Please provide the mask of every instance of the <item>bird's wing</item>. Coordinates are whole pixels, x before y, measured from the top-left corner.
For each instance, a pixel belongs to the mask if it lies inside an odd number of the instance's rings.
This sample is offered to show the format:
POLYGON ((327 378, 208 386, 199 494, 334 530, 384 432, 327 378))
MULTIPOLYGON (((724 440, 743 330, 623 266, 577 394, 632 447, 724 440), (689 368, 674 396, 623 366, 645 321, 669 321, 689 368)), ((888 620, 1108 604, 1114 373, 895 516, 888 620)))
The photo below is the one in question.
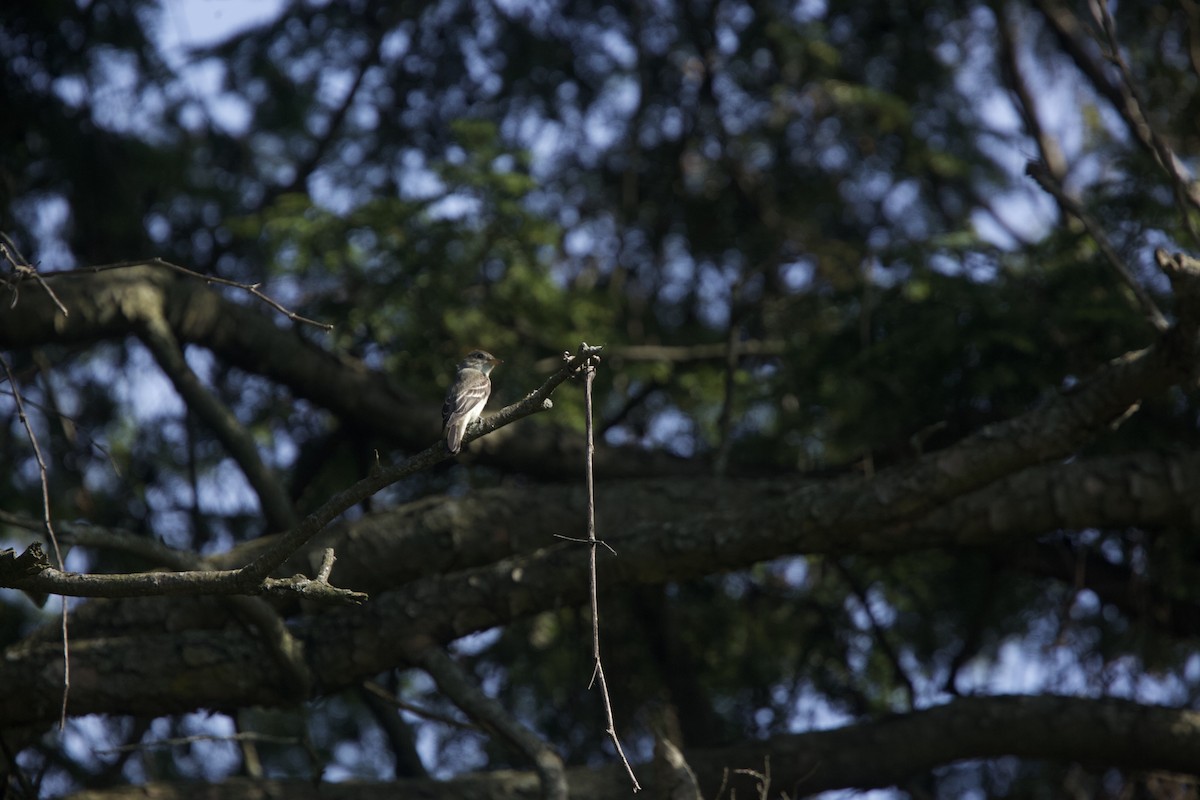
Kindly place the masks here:
POLYGON ((490 393, 490 379, 478 369, 465 369, 459 371, 455 381, 447 394, 443 407, 443 417, 444 425, 448 425, 453 418, 465 415, 482 406, 487 400, 490 393))

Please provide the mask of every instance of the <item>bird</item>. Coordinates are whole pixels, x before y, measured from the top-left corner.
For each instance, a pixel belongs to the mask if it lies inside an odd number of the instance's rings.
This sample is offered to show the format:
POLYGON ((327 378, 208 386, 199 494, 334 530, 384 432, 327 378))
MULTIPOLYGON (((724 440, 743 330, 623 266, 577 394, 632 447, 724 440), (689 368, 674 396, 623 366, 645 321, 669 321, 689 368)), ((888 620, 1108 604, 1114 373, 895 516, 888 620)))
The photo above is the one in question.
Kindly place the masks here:
POLYGON ((465 433, 470 424, 478 419, 491 394, 491 383, 488 375, 501 360, 484 350, 476 349, 467 354, 458 365, 455 379, 448 391, 443 406, 443 434, 446 447, 450 454, 456 454, 460 451, 465 433))

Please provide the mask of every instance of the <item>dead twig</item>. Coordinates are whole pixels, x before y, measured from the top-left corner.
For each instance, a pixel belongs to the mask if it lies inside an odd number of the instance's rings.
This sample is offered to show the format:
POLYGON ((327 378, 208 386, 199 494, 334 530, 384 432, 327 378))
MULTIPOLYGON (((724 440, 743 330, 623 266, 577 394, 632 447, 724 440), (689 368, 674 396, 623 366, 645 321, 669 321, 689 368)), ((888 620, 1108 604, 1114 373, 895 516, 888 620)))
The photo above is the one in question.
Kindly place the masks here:
MULTIPOLYGON (((0 364, 10 385, 20 421, 24 427, 37 461, 41 486, 43 507, 43 525, 52 545, 60 571, 65 569, 65 564, 54 529, 51 517, 48 478, 48 470, 38 440, 26 413, 22 397, 7 359, 0 355, 0 364)), ((70 673, 67 600, 63 596, 61 615, 62 649, 64 662, 63 671, 63 690, 60 717, 60 730, 65 730, 66 715, 70 684, 70 673)))
POLYGON ((13 294, 13 298, 10 308, 15 307, 19 299, 19 283, 24 279, 33 278, 43 289, 55 304, 64 317, 69 315, 68 310, 53 290, 36 269, 21 254, 7 234, 0 232, 0 254, 13 268, 15 278, 10 284, 13 294))
POLYGON ((601 659, 599 631, 597 562, 597 546, 603 542, 596 538, 594 472, 593 464, 594 442, 592 388, 599 356, 593 354, 582 364, 585 386, 585 409, 586 441, 585 460, 588 516, 587 525, 589 551, 589 576, 594 668, 590 688, 594 684, 600 688, 605 716, 606 731, 627 771, 635 793, 641 788, 616 733, 611 701, 601 659))

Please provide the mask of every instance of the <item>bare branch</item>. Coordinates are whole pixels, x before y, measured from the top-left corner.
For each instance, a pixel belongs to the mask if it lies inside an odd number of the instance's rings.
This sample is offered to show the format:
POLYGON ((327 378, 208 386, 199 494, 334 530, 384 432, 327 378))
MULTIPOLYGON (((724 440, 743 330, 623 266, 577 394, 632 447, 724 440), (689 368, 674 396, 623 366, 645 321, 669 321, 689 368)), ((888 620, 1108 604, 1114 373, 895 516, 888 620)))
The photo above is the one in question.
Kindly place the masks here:
POLYGON ((585 387, 585 413, 587 446, 585 451, 587 502, 587 529, 589 549, 589 579, 594 667, 593 678, 600 690, 605 715, 606 731, 627 771, 635 793, 641 789, 616 732, 612 706, 601 658, 599 634, 599 616, 597 566, 597 545, 601 542, 596 538, 594 470, 592 456, 594 448, 592 388, 599 356, 595 355, 588 358, 583 364, 585 387))
POLYGON ((1089 53, 1080 22, 1071 11, 1057 0, 1036 0, 1036 5, 1054 32, 1064 49, 1099 94, 1106 99, 1117 112, 1133 137, 1164 171, 1170 182, 1185 225, 1195 241, 1200 242, 1200 237, 1187 206, 1200 209, 1200 188, 1190 182, 1167 142, 1152 126, 1116 39, 1115 26, 1104 2, 1092 3, 1093 13, 1098 19, 1104 39, 1104 57, 1116 64, 1121 80, 1112 81, 1101 64, 1089 53))
MULTIPOLYGON (((293 553, 320 532, 342 513, 382 489, 449 458, 440 438, 435 444, 397 465, 377 468, 370 475, 330 498, 319 508, 271 543, 265 550, 239 569, 133 573, 99 575, 68 573, 49 566, 32 576, 0 575, 0 586, 75 596, 102 597, 123 597, 157 595, 220 595, 277 593, 358 603, 366 598, 360 593, 338 589, 320 581, 311 581, 301 576, 285 579, 268 579, 269 575, 293 553)), ((601 350, 584 343, 561 369, 523 399, 468 429, 463 442, 471 441, 527 416, 553 408, 549 395, 583 363, 601 350)))
POLYGON ((1104 35, 1104 40, 1107 47, 1106 58, 1116 66, 1121 79, 1120 86, 1125 104, 1120 110, 1137 129, 1140 138, 1150 149, 1169 179, 1182 221, 1196 244, 1200 244, 1200 231, 1197 227, 1191 210, 1200 208, 1200 198, 1192 184, 1190 177, 1166 140, 1154 127, 1146 110, 1146 103, 1123 54, 1117 37, 1115 20, 1112 16, 1107 0, 1091 0, 1089 6, 1104 35))
MULTIPOLYGON (((932 708, 873 719, 838 728, 783 735, 725 748, 684 751, 700 786, 719 787, 725 770, 731 774, 721 798, 757 796, 760 780, 754 773, 769 759, 771 785, 804 796, 837 789, 870 789, 898 785, 930 769, 963 760, 1019 756, 1062 762, 1096 763, 1119 769, 1174 771, 1193 775, 1200 742, 1200 719, 1195 711, 1118 700, 1047 696, 962 697, 932 708)), ((221 784, 222 798, 246 800, 268 796, 304 800, 383 800, 405 795, 436 800, 467 797, 507 797, 529 800, 539 792, 534 773, 477 772, 440 782, 417 780, 316 785, 305 780, 226 781, 221 784)), ((565 771, 572 800, 605 800, 620 794, 628 783, 622 768, 575 767, 565 771)), ((189 800, 197 795, 195 782, 159 782, 146 786, 125 786, 82 791, 72 796, 78 800, 132 800, 150 795, 161 800, 189 800)), ((647 788, 659 797, 664 787, 656 784, 647 788)))
POLYGON ((1041 160, 1052 178, 1060 184, 1066 178, 1067 172, 1066 160, 1059 142, 1042 124, 1035 96, 1022 70, 1019 57, 1018 38, 1021 29, 1000 2, 995 2, 992 7, 996 15, 1002 76, 1006 78, 1014 95, 1016 109, 1021 116, 1028 133, 1037 145, 1041 160))

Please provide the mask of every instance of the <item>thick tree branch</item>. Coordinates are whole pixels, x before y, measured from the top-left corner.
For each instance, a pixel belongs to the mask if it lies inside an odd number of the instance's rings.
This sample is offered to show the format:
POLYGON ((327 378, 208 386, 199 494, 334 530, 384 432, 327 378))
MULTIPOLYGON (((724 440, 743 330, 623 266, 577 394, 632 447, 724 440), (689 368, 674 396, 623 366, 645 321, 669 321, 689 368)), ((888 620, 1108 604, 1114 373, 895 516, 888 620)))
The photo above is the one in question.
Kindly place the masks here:
MULTIPOLYGON (((0 314, 0 349, 19 349, 54 343, 92 342, 135 334, 147 315, 164 315, 179 342, 206 347, 225 363, 278 382, 296 394, 408 450, 419 451, 437 438, 441 427, 440 404, 406 390, 387 375, 371 370, 359 360, 325 351, 255 309, 225 299, 215 291, 203 290, 195 280, 184 280, 155 260, 100 271, 80 270, 46 277, 71 314, 64 318, 44 292, 23 294, 17 307, 0 314)), ((575 473, 583 459, 583 435, 551 426, 537 426, 515 433, 501 429, 475 447, 481 462, 556 480, 575 473)), ((606 448, 597 453, 596 472, 605 477, 701 473, 705 467, 669 455, 630 448, 606 448)))
MULTIPOLYGON (((1156 454, 1037 466, 953 501, 916 520, 860 528, 852 518, 836 517, 797 525, 794 508, 825 486, 789 487, 787 483, 681 480, 599 486, 597 504, 609 539, 622 555, 605 569, 608 590, 636 584, 656 584, 742 568, 761 560, 795 553, 886 554, 928 547, 1012 545, 1061 529, 1200 524, 1200 454, 1170 457, 1156 454)), ((381 629, 445 642, 544 610, 586 602, 587 586, 577 578, 586 568, 586 555, 575 543, 565 543, 443 575, 430 575, 377 595, 371 604, 334 610, 296 622, 292 633, 302 641, 318 694, 332 692, 409 661, 400 636, 378 636, 381 629)), ((73 670, 84 677, 72 685, 73 711, 159 715, 193 707, 232 708, 245 704, 268 705, 287 701, 256 637, 240 630, 157 632, 143 623, 137 634, 103 639, 103 619, 92 634, 77 622, 73 670), (144 660, 161 666, 132 685, 111 679, 113 672, 144 660), (229 670, 238 681, 214 681, 212 670, 229 670), (210 652, 212 660, 187 658, 187 652, 210 652)), ((0 664, 0 684, 12 689, 0 695, 0 717, 15 725, 53 721, 57 684, 46 676, 58 655, 53 642, 29 640, 8 650, 0 664)), ((558 487, 534 487, 510 499, 513 505, 564 502, 578 513, 583 504, 558 487)), ((493 532, 510 523, 500 514, 493 532)), ((553 542, 552 531, 543 531, 543 542, 553 542)))
MULTIPOLYGON (((1068 762, 1082 762, 1129 770, 1161 770, 1194 774, 1200 749, 1200 713, 1117 700, 1042 696, 963 697, 942 706, 823 731, 783 736, 724 749, 684 752, 706 797, 715 796, 724 770, 760 769, 766 758, 770 760, 772 785, 792 798, 835 789, 868 789, 898 785, 932 768, 965 760, 1017 756, 1068 762)), ((298 800, 371 800, 401 796, 473 800, 502 796, 521 800, 539 798, 539 781, 533 772, 496 771, 466 775, 446 781, 412 780, 382 783, 353 782, 315 786, 305 781, 250 781, 235 778, 218 784, 162 783, 87 791, 72 795, 73 800, 189 800, 200 798, 252 800, 284 796, 298 800)), ((615 765, 596 769, 572 768, 565 773, 573 800, 614 800, 630 796, 623 768, 615 765)), ((755 796, 752 776, 732 776, 728 789, 740 796, 755 796)), ((661 796, 652 776, 647 787, 650 796, 661 796)))
MULTIPOLYGON (((1063 527, 1197 523, 1196 458, 1148 456, 1137 461, 1145 470, 1112 469, 1114 462, 1045 465, 1073 453, 1143 398, 1191 376, 1195 362, 1195 263, 1161 254, 1160 262, 1176 285, 1179 322, 1157 345, 1114 360, 1076 388, 1017 418, 985 428, 953 446, 865 479, 848 477, 837 481, 644 481, 612 489, 622 493, 597 500, 603 515, 626 513, 624 526, 604 519, 622 556, 610 568, 606 585, 652 584, 741 567, 791 553, 889 553, 936 546, 999 543, 1063 527)), ((551 547, 448 574, 421 578, 357 610, 340 609, 296 624, 318 691, 331 691, 405 662, 406 656, 394 637, 378 637, 378 630, 401 630, 443 642, 551 607, 583 602, 585 590, 574 577, 583 571, 582 555, 572 545, 551 547)), ((132 693, 92 687, 75 690, 75 710, 164 714, 178 706, 224 708, 273 702, 280 689, 261 666, 259 644, 239 631, 188 633, 220 656, 216 660, 237 672, 238 681, 215 683, 175 649, 177 637, 153 635, 89 642, 80 658, 95 657, 97 675, 145 657, 144 647, 154 649, 162 671, 139 682, 132 693), (192 687, 185 697, 175 692, 176 684, 192 687)), ((243 569, 221 579, 256 585, 290 552, 357 500, 427 459, 443 458, 441 444, 401 465, 380 471, 330 501, 291 533, 273 541, 243 569)), ((0 684, 21 689, 0 697, 0 718, 32 722, 45 718, 47 693, 43 672, 56 656, 32 643, 12 650, 0 665, 0 684)), ((147 575, 145 580, 171 582, 170 573, 147 575)), ((533 505, 545 505, 547 496, 539 493, 533 505)), ((473 429, 477 436, 495 419, 473 429)), ((522 402, 538 403, 537 392, 522 402)))

